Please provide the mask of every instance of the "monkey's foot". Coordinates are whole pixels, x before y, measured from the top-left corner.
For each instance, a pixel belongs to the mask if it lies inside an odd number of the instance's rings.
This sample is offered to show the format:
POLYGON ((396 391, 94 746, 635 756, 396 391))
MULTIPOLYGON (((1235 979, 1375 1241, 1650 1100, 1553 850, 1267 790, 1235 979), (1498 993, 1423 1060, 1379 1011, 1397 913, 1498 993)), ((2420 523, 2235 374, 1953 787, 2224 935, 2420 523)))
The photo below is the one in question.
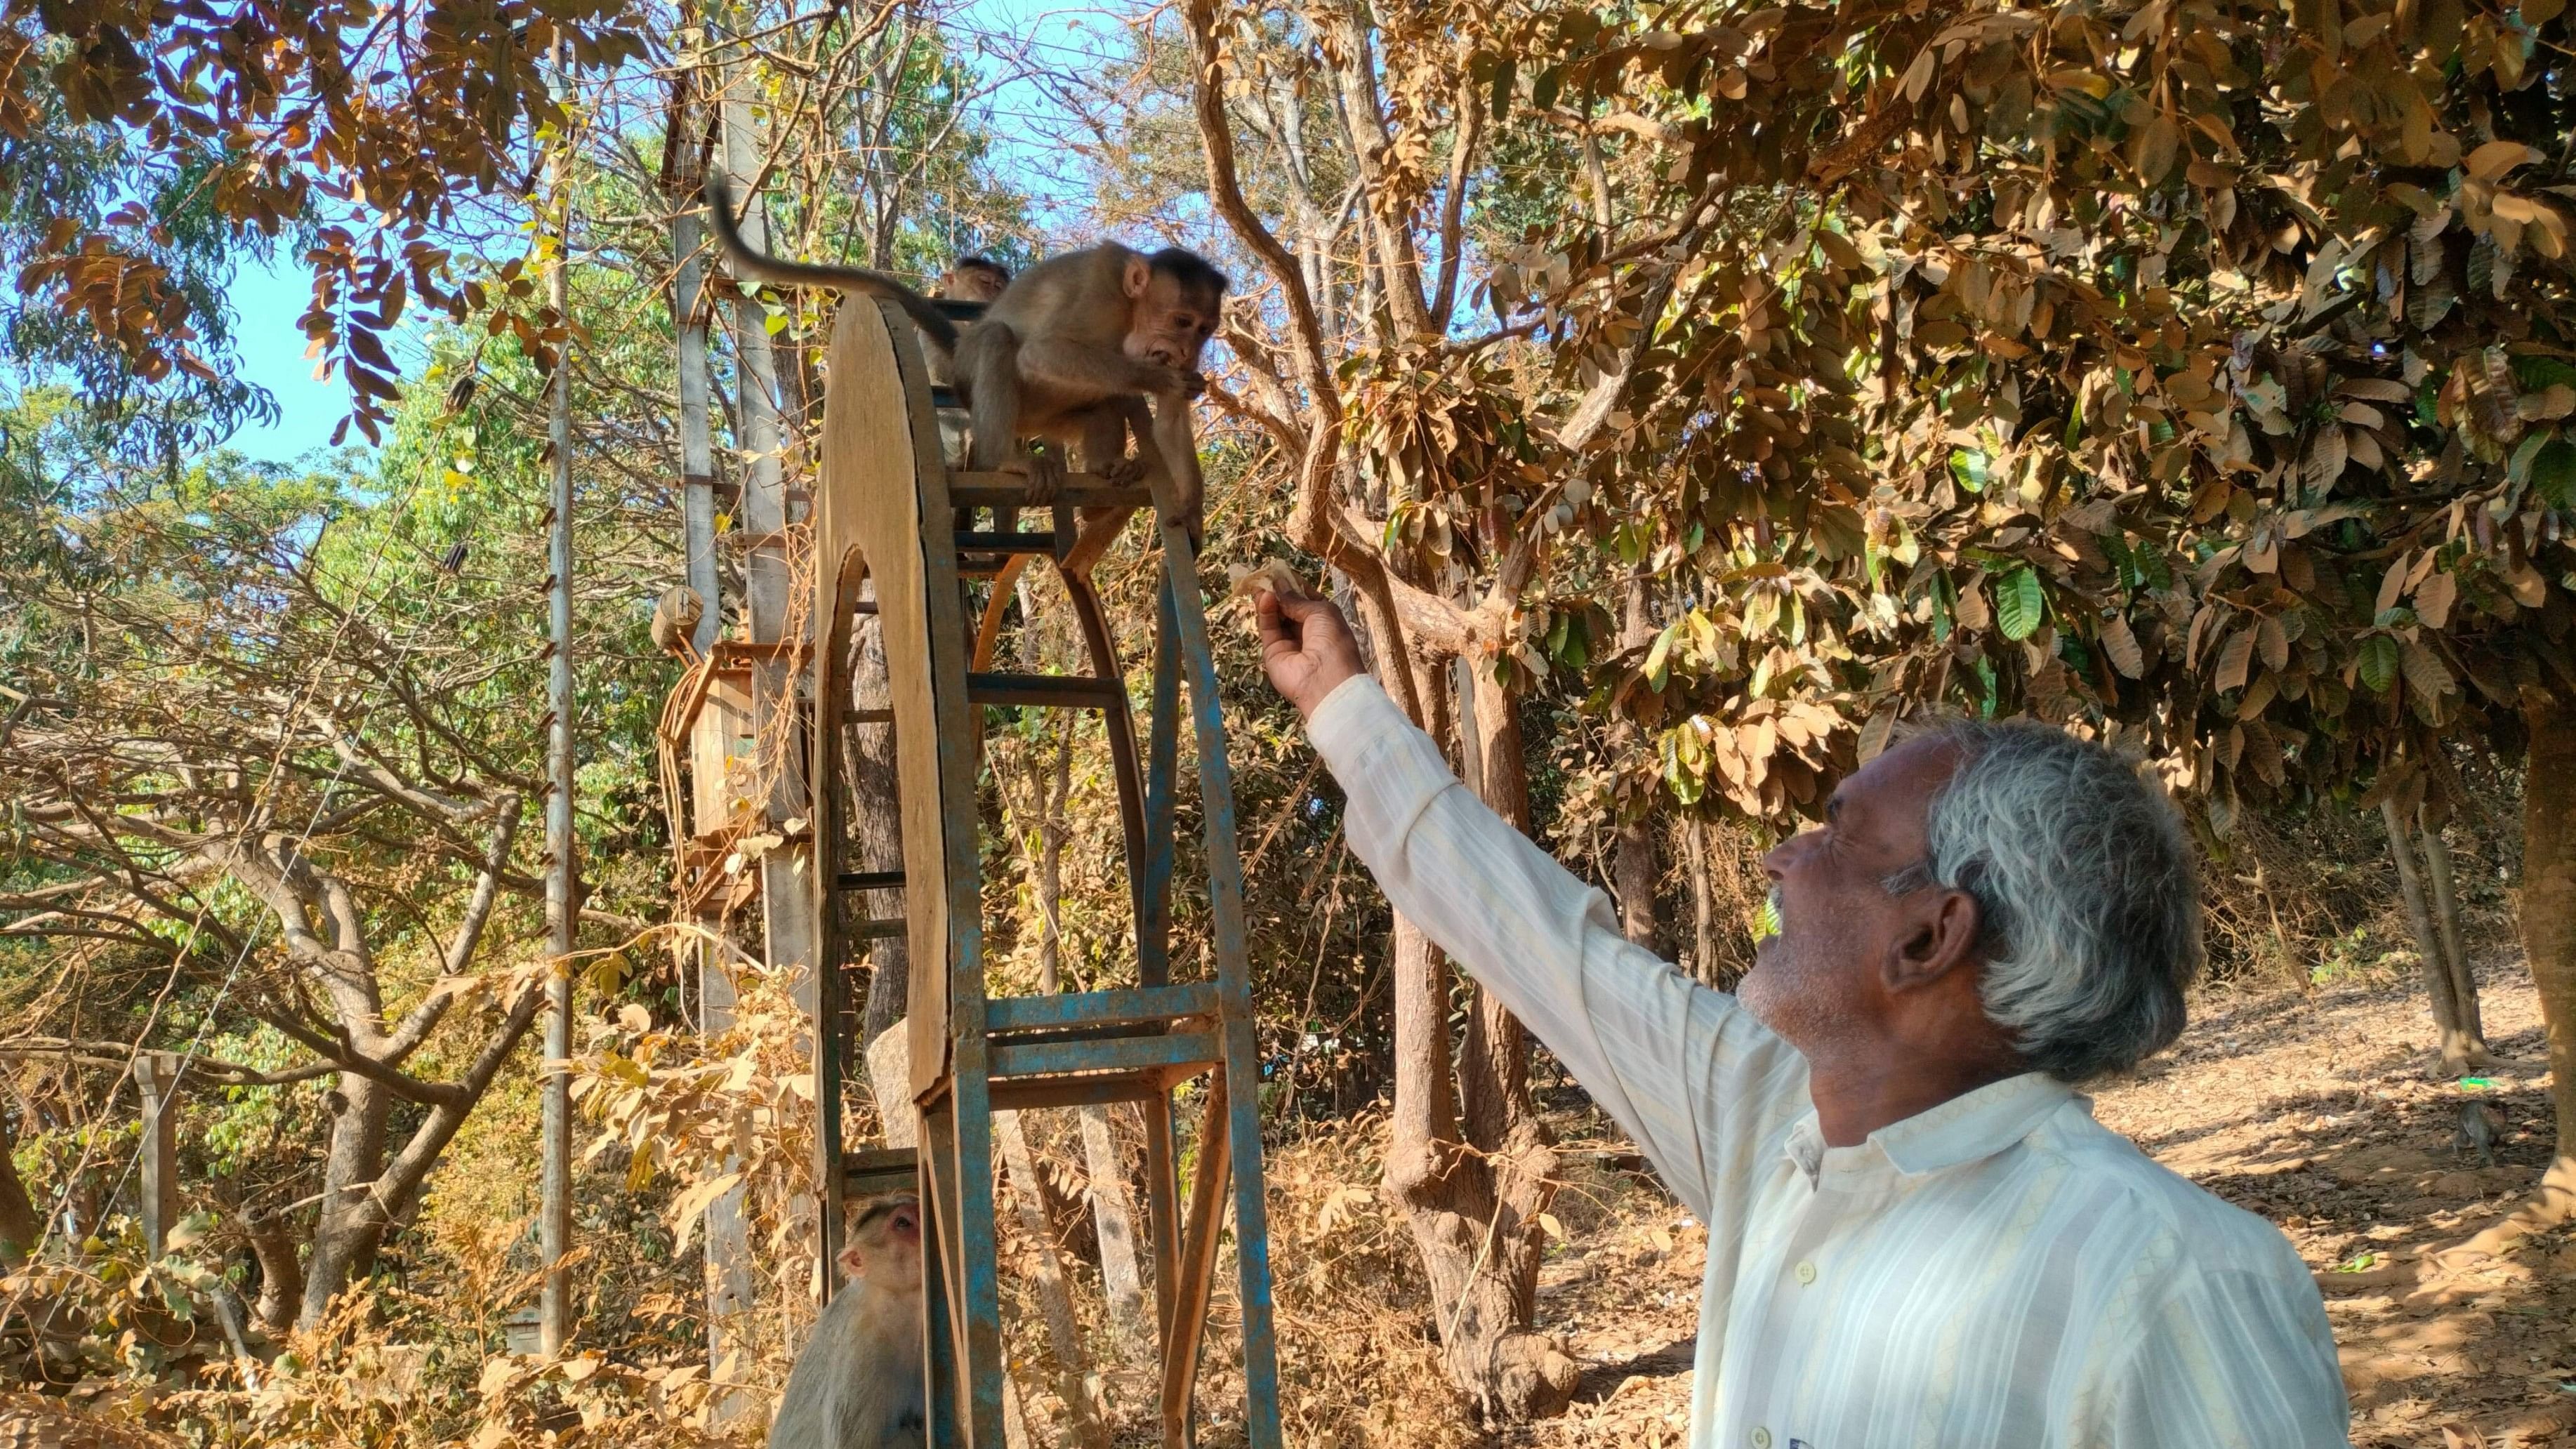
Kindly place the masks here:
POLYGON ((1142 460, 1133 456, 1122 456, 1099 466, 1097 470, 1099 476, 1112 486, 1127 487, 1144 480, 1146 469, 1142 460))
POLYGON ((1029 480, 1024 500, 1027 506, 1051 506, 1062 494, 1069 478, 1061 455, 1049 450, 1031 452, 1026 455, 1024 464, 1019 470, 1029 480))

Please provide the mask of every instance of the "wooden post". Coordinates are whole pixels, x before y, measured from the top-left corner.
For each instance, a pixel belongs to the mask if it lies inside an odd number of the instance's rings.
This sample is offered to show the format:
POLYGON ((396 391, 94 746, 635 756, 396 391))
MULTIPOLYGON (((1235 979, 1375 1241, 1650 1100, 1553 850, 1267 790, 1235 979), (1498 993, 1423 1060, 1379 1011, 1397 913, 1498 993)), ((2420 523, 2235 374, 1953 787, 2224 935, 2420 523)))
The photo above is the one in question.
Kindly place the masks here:
POLYGON ((572 992, 570 956, 576 946, 577 906, 573 797, 574 777, 571 592, 573 508, 571 465, 568 266, 570 195, 565 179, 569 139, 558 139, 554 160, 553 204, 558 207, 556 249, 548 277, 548 301, 563 331, 549 385, 549 448, 551 467, 549 550, 549 730, 545 822, 548 865, 544 906, 554 964, 548 975, 542 1127, 540 1343, 546 1355, 560 1353, 571 1333, 571 1289, 565 1259, 570 1250, 570 1106, 568 1065, 571 1054, 572 992))
POLYGON ((169 1052, 143 1051, 135 1055, 131 1068, 141 1101, 141 1132, 142 1138, 140 1191, 146 1259, 157 1260, 162 1256, 179 1215, 176 1155, 176 1090, 181 1058, 169 1052))
MULTIPOLYGON (((703 260, 700 254, 706 230, 698 206, 701 184, 697 146, 685 138, 679 145, 683 163, 676 176, 685 194, 677 198, 671 228, 673 253, 676 263, 672 312, 677 343, 679 416, 682 470, 683 536, 687 584, 699 597, 704 609, 691 643, 702 657, 712 649, 720 628, 720 589, 715 551, 715 514, 703 260)), ((686 137, 694 135, 702 111, 684 102, 674 106, 670 124, 686 137)), ((690 86, 682 94, 694 96, 697 88, 690 86)))
MULTIPOLYGON (((789 522, 784 484, 777 372, 763 305, 746 292, 736 306, 733 334, 739 372, 738 413, 744 533, 756 543, 744 560, 745 604, 752 642, 773 643, 786 639, 792 582, 786 556, 777 544, 789 522)), ((813 908, 807 843, 800 841, 767 851, 759 862, 765 955, 771 968, 788 968, 799 1003, 813 1007, 813 908)), ((711 1354, 721 1369, 747 1342, 740 1318, 752 1305, 751 1251, 739 1188, 712 1204, 706 1223, 711 1354)), ((784 659, 761 661, 753 669, 753 720, 762 760, 778 767, 766 800, 770 821, 781 825, 807 811, 803 751, 795 744, 799 726, 795 675, 784 659)), ((739 226, 754 248, 768 247, 764 208, 754 187, 761 149, 747 88, 751 79, 747 65, 728 73, 720 111, 721 163, 746 209, 739 226)), ((717 970, 708 977, 704 1011, 710 1031, 731 1023, 731 984, 717 970)), ((740 1394, 724 1394, 711 1416, 721 1423, 750 1407, 740 1394)))

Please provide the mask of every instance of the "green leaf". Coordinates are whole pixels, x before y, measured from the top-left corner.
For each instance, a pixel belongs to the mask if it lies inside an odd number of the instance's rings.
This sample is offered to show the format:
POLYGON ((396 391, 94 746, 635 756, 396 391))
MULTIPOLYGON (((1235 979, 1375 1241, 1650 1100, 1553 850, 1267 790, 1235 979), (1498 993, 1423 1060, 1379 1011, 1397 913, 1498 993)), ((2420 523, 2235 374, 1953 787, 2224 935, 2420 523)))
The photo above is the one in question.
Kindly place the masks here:
POLYGON ((2401 663, 2399 649, 2395 640, 2388 635, 2376 634, 2363 640, 2358 653, 2359 675, 2362 683, 2375 693, 2386 693, 2396 677, 2401 663))
POLYGON ((2045 599, 2042 585, 2035 572, 2025 565, 2014 569, 2001 578, 1995 589, 1995 611, 1998 628, 2006 639, 2016 641, 2027 639, 2039 626, 2045 613, 2045 599))
POLYGON ((1660 692, 1665 682, 1668 655, 1678 636, 1680 625, 1669 625, 1657 635, 1643 664, 1641 672, 1652 689, 1660 692))
POLYGON ((1959 485, 1971 492, 1983 493, 1990 474, 1988 460, 1982 451, 1954 449, 1950 458, 1951 471, 1959 485))
POLYGON ((2563 438, 2554 439, 2544 446, 2530 462, 2530 483, 2535 493, 2553 507, 2561 510, 2576 511, 2576 446, 2563 438))

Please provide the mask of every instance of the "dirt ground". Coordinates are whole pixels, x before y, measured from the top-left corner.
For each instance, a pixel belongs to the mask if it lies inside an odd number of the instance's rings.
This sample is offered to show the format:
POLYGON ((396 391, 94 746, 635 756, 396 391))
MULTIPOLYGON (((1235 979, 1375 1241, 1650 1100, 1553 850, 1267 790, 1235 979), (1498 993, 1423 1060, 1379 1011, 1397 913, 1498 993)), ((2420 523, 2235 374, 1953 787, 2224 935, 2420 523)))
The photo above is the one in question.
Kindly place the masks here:
MULTIPOLYGON (((2512 1208, 2545 1167, 2552 1139, 2537 1001, 2518 957, 2500 949, 2481 971, 2487 1035, 2502 1057, 2531 1066, 2492 1074, 2481 1094, 2503 1111, 2506 1127, 2490 1168, 2452 1150, 2468 1088, 2425 1075, 2430 1019, 2413 979, 2389 971, 2307 992, 2208 994, 2183 1041, 2139 1077, 2096 1093, 2096 1116, 2210 1190, 2279 1224, 2320 1277, 2351 1397, 2356 1449, 2486 1449, 2490 1446, 2576 1445, 2576 1236, 2549 1233, 2474 1271, 2426 1276, 2421 1257, 2458 1242, 2512 1208)), ((1586 1366, 1585 1385, 1569 1415, 1504 1441, 1517 1446, 1679 1445, 1685 1428, 1705 1233, 1655 1192, 1617 1188, 1606 1178, 1571 1211, 1598 1214, 1541 1279, 1541 1316, 1586 1366)))

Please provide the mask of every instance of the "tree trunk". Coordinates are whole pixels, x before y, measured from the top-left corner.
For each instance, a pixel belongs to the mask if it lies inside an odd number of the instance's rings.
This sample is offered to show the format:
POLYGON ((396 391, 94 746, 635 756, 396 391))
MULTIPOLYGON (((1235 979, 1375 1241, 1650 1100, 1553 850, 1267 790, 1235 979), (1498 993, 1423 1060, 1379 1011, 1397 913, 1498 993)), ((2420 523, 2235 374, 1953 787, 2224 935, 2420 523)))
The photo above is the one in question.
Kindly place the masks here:
POLYGON ((2532 1232, 2545 1230, 2576 1217, 2576 709, 2563 704, 2531 711, 2524 807, 2524 880, 2519 914, 2522 940, 2543 1013, 2555 1114, 2555 1151, 2533 1198, 2511 1216, 2477 1234, 2458 1251, 2470 1255, 2498 1253, 2532 1232))
MULTIPOLYGON (((863 872, 904 870, 893 733, 889 724, 852 724, 849 734, 850 808, 856 856, 852 868, 863 872)), ((870 942, 871 971, 859 1040, 872 1044, 908 1010, 908 942, 898 935, 870 942)), ((884 710, 892 706, 881 629, 875 615, 861 616, 854 629, 853 710, 884 710)), ((888 919, 903 914, 903 893, 898 890, 862 892, 867 919, 888 919)), ((880 1101, 881 1116, 895 1115, 880 1101)), ((866 597, 875 597, 872 583, 866 597)))
POLYGON ((2452 857, 2440 828, 2423 823, 2420 834, 2436 927, 2443 946, 2461 1027, 2479 1053, 2487 1052, 2477 985, 2465 948, 2452 857))
POLYGON ((384 1170, 390 1096, 384 1085, 348 1072, 338 1078, 339 1109, 334 1115, 327 1146, 324 1187, 304 1281, 297 1327, 310 1331, 322 1325, 334 1297, 371 1267, 386 1215, 368 1200, 368 1191, 384 1170))
MULTIPOLYGON (((1399 914, 1392 932, 1396 1087, 1385 1187, 1406 1214, 1429 1280, 1445 1368, 1489 1418, 1515 1419, 1553 1415, 1570 1400, 1580 1369, 1550 1337, 1529 1330, 1543 1240, 1537 1216, 1548 1204, 1555 1157, 1527 1094, 1527 1041, 1521 1025, 1480 989, 1473 993, 1466 1042, 1453 1061, 1448 1034, 1449 979, 1444 960, 1428 938, 1399 914)), ((1526 827, 1526 767, 1513 702, 1501 690, 1479 687, 1473 714, 1486 802, 1507 820, 1526 827)))
MULTIPOLYGON (((1611 873, 1624 936, 1631 942, 1650 950, 1658 950, 1657 892, 1660 878, 1650 817, 1640 813, 1619 823, 1612 848, 1611 873)), ((1646 574, 1642 569, 1632 572, 1625 587, 1621 649, 1641 648, 1655 636, 1649 615, 1646 574)), ((1641 731, 1624 717, 1613 725, 1610 763, 1614 771, 1624 768, 1632 756, 1646 747, 1641 731)))
POLYGON ((1694 943, 1692 974, 1702 983, 1715 985, 1719 978, 1716 962, 1716 930, 1713 891, 1704 824, 1696 818, 1684 815, 1679 826, 1684 845, 1686 868, 1690 877, 1693 911, 1694 943))
POLYGON ((2380 805, 2391 854, 2397 870, 2403 903, 2418 950, 2438 1039, 2437 1048, 2442 1068, 2448 1074, 2462 1073, 2482 1054, 2463 1029, 2457 999, 2438 935, 2433 927, 2423 884, 2400 810, 2393 799, 2384 799, 2380 805))
POLYGON ((31 1197, 14 1165, 14 1130, 5 1111, 0 1111, 0 1267, 15 1266, 34 1250, 41 1234, 41 1220, 33 1205, 31 1197))
POLYGON ((1087 1449, 1105 1449, 1110 1441, 1093 1398, 1081 1334, 1045 1204, 1035 1161, 1017 1111, 994 1113, 995 1132, 1010 1179, 1011 1197, 1022 1227, 1031 1240, 1035 1266, 1033 1288, 1039 1300, 1057 1370, 1058 1391, 1072 1420, 1076 1439, 1087 1449))
POLYGON ((303 1273, 297 1254, 297 1245, 285 1221, 269 1213, 251 1213, 244 1216, 243 1228, 262 1279, 253 1313, 256 1323, 273 1334, 292 1327, 303 1295, 303 1273))

